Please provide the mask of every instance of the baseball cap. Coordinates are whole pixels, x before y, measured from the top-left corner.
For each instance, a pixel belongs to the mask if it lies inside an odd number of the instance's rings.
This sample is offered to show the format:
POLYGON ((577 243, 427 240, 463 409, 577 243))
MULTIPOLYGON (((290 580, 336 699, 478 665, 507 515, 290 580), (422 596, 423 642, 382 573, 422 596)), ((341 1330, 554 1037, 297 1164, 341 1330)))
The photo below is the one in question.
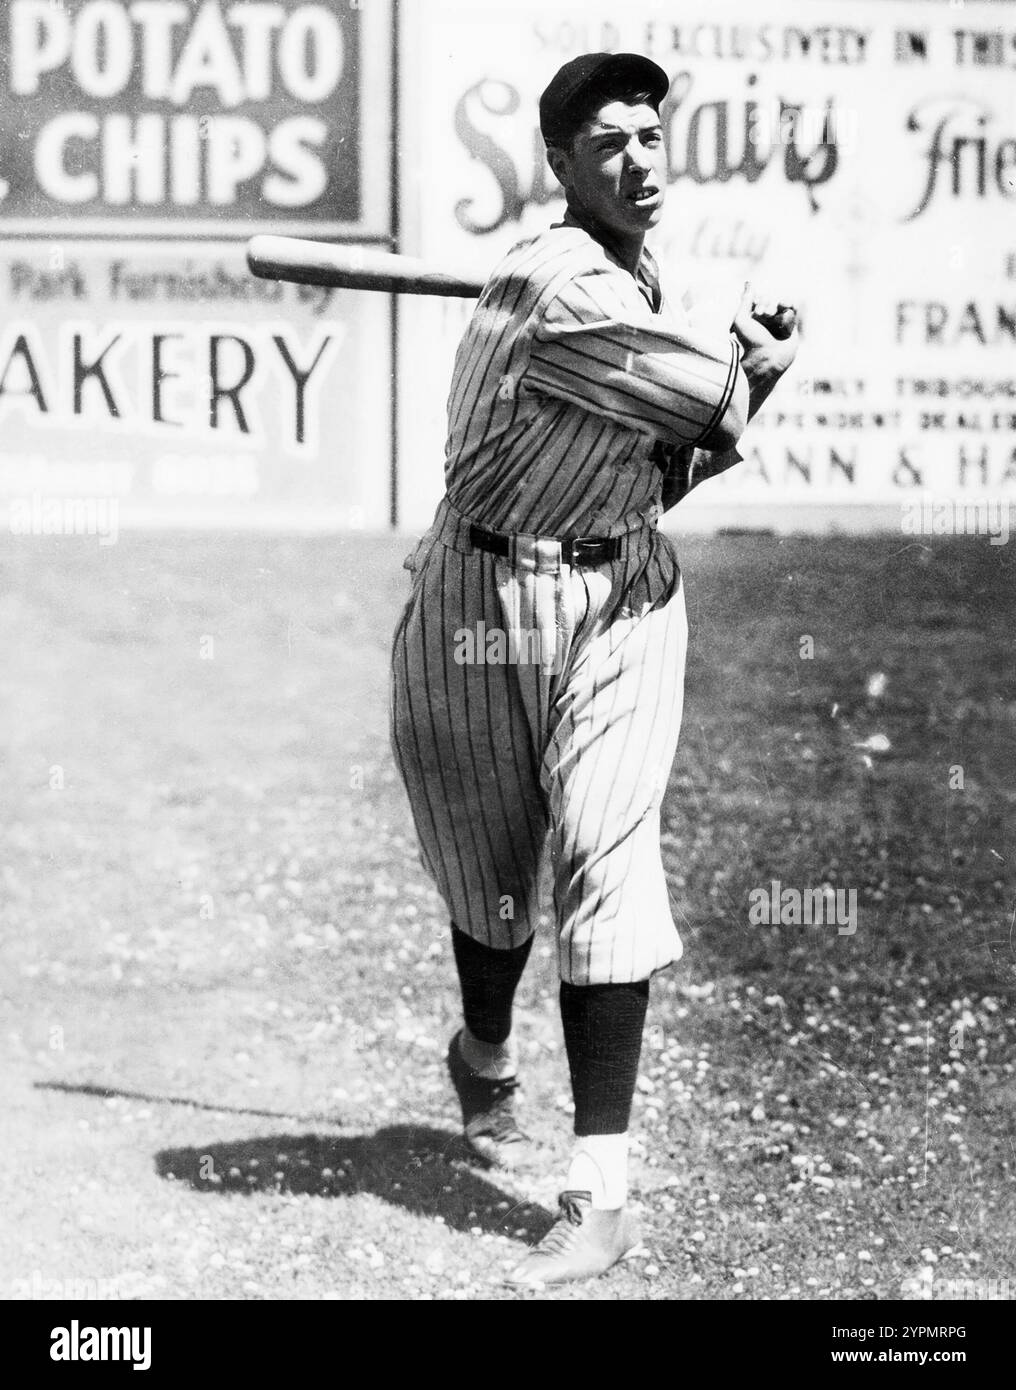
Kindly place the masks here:
POLYGON ((580 55, 562 66, 545 89, 539 101, 540 128, 547 144, 572 133, 571 112, 580 98, 592 89, 621 81, 637 89, 647 90, 657 106, 669 92, 670 81, 665 71, 651 60, 641 55, 627 53, 613 54, 600 52, 580 55))

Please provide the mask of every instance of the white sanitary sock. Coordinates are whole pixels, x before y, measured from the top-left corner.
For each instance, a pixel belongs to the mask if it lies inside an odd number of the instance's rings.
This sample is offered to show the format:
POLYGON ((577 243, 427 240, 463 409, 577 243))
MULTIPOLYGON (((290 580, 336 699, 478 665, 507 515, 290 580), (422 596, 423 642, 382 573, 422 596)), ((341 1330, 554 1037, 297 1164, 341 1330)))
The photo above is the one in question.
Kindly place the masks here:
POLYGON ((594 1208, 615 1209, 622 1207, 627 1199, 628 1133, 586 1136, 575 1138, 566 1185, 567 1189, 573 1191, 590 1191, 594 1208))
POLYGON ((466 1026, 462 1028, 459 1044, 460 1054, 469 1067, 480 1076, 492 1080, 502 1080, 515 1076, 517 1069, 517 1048, 513 1033, 503 1043, 491 1044, 475 1038, 466 1026))

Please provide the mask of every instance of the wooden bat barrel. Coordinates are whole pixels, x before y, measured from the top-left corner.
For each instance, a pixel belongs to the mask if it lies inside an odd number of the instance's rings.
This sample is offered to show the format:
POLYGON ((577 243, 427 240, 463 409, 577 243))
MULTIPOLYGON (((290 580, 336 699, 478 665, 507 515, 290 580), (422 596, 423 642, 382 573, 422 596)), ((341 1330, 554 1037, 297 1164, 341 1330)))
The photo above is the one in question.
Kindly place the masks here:
POLYGON ((259 235, 250 239, 247 248, 247 262, 252 273, 260 278, 340 288, 411 294, 471 298, 478 297, 484 285, 483 279, 461 276, 426 260, 355 245, 341 245, 273 235, 259 235))

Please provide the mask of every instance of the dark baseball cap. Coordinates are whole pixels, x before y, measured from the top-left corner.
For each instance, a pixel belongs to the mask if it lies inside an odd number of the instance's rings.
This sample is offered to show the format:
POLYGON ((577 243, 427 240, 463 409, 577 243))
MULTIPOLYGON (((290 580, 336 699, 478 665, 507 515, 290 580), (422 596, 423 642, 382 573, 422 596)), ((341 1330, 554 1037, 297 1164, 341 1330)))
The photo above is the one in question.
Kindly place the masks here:
POLYGON ((603 52, 580 55, 562 66, 545 89, 539 101, 540 129, 547 143, 572 135, 574 128, 574 111, 580 99, 596 88, 610 89, 620 83, 634 89, 648 91, 657 109, 669 91, 670 81, 665 71, 650 59, 640 55, 628 53, 612 54, 603 52))

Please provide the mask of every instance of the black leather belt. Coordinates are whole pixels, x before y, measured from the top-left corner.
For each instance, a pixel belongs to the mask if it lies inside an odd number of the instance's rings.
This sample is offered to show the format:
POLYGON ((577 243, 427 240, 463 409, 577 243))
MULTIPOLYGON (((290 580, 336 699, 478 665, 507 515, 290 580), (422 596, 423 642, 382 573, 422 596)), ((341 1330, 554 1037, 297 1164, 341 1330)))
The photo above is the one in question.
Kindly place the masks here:
MULTIPOLYGON (((595 567, 620 557, 622 548, 622 537, 580 537, 560 541, 562 562, 570 565, 595 567)), ((471 523, 469 530, 469 539, 471 544, 480 549, 500 556, 509 557, 511 553, 511 537, 505 534, 490 531, 471 523)))

